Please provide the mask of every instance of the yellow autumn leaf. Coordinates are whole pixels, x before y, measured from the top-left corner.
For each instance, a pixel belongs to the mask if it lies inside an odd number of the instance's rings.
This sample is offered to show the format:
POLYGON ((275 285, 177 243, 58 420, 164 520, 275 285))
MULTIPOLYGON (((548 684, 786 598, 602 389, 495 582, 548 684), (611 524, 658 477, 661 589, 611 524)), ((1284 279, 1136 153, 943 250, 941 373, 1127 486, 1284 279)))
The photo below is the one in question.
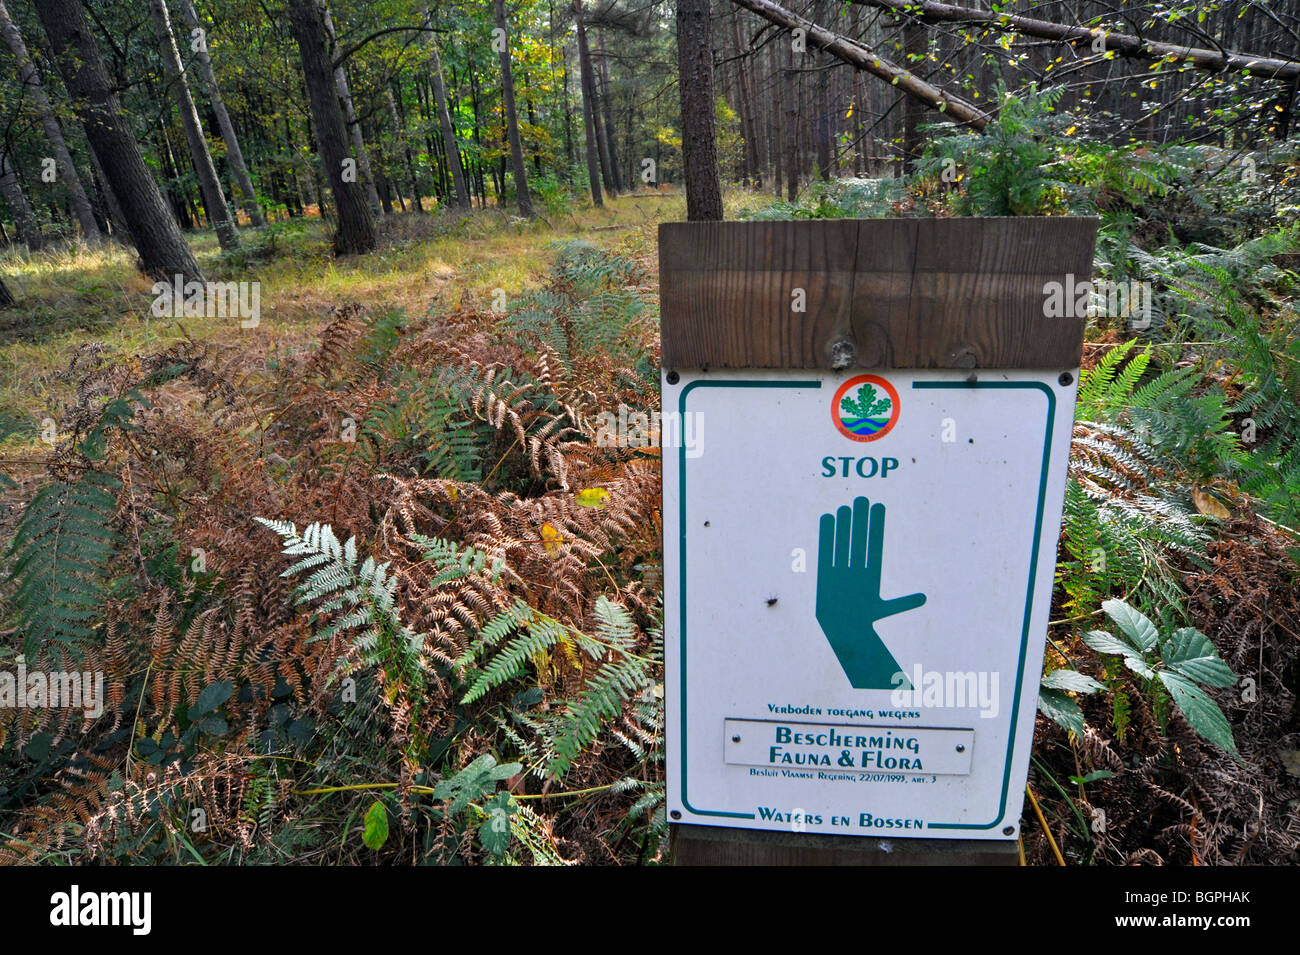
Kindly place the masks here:
POLYGON ((600 508, 604 507, 610 495, 608 491, 602 488, 591 488, 582 490, 575 495, 575 499, 576 503, 583 507, 592 508, 600 508))
POLYGON ((1192 492, 1193 501, 1200 514, 1225 520, 1231 517, 1230 512, 1219 500, 1197 487, 1193 487, 1192 492))
POLYGON ((546 551, 553 553, 559 550, 563 540, 562 534, 553 526, 549 523, 543 523, 541 530, 541 534, 546 551))
POLYGON ((1078 126, 1072 125, 1065 131, 1065 135, 1073 135, 1077 129, 1078 126))
POLYGON ((854 107, 851 103, 845 115, 845 119, 852 118, 854 107))

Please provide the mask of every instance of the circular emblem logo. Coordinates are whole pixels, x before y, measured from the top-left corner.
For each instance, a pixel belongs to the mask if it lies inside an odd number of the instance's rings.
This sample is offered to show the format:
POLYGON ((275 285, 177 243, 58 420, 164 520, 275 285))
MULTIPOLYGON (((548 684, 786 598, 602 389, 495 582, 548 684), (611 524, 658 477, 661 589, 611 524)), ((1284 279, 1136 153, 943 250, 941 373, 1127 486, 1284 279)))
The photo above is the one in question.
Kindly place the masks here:
POLYGON ((831 406, 831 418, 841 434, 855 441, 868 442, 882 437, 892 429, 899 416, 900 403, 897 391, 888 381, 876 375, 858 375, 844 382, 835 393, 831 406))

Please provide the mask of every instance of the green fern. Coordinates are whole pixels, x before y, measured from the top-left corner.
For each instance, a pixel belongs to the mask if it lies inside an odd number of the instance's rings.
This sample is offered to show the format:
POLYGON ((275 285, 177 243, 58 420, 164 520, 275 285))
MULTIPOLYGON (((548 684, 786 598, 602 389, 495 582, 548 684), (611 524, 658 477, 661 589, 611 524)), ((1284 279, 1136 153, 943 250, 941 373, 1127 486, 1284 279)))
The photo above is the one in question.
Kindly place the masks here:
POLYGON ((339 636, 348 637, 363 667, 380 668, 387 678, 391 693, 409 692, 413 707, 418 708, 418 689, 424 685, 424 636, 401 624, 395 602, 396 578, 388 573, 388 562, 378 563, 370 556, 360 563, 355 536, 340 544, 330 525, 312 522, 300 534, 293 523, 256 517, 256 521, 279 535, 284 540, 283 554, 303 558, 280 575, 288 579, 310 570, 310 576, 295 588, 296 604, 313 604, 317 627, 312 640, 329 640, 339 636))
POLYGON ((118 479, 108 474, 87 469, 76 482, 51 485, 39 491, 25 509, 15 531, 9 554, 12 560, 8 581, 14 585, 13 597, 25 654, 33 658, 41 651, 53 649, 79 654, 93 641, 118 544, 118 535, 113 525, 117 510, 118 479))
POLYGON ((578 697, 568 703, 550 732, 555 752, 545 771, 556 779, 564 774, 578 754, 595 740, 605 722, 619 716, 628 702, 652 685, 652 668, 657 662, 658 654, 648 657, 632 652, 636 642, 635 627, 625 609, 602 596, 598 599, 595 610, 600 641, 607 648, 602 665, 594 677, 588 680, 578 697))
POLYGON ((639 337, 629 333, 647 316, 646 300, 637 287, 643 278, 639 267, 629 259, 609 253, 581 240, 562 243, 547 286, 515 298, 509 310, 509 334, 538 341, 570 368, 576 362, 593 355, 608 356, 621 364, 631 364, 641 357, 638 351, 639 337))

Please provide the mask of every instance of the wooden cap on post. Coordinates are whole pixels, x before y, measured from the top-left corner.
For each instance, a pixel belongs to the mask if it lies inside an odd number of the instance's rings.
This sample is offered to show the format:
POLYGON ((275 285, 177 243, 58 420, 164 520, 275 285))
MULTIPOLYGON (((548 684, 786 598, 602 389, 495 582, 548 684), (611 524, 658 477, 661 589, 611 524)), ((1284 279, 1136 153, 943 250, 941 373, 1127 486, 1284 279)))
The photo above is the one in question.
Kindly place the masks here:
POLYGON ((1094 216, 665 223, 659 228, 662 358, 664 368, 913 369, 1075 368, 1080 361, 1086 313, 1077 307, 1077 286, 1090 280, 1098 222, 1094 216), (1050 283, 1060 283, 1061 317, 1048 317, 1050 283))

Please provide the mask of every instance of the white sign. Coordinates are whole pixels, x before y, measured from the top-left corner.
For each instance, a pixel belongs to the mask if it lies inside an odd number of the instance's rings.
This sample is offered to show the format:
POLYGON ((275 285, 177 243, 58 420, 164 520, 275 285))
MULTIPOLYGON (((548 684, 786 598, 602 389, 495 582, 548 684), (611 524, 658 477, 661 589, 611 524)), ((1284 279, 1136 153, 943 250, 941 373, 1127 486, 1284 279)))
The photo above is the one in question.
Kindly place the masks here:
POLYGON ((685 372, 663 379, 663 410, 707 425, 702 448, 666 443, 663 450, 668 809, 673 822, 853 835, 1007 839, 1017 837, 1049 612, 1078 371, 836 373, 799 371, 685 372))

